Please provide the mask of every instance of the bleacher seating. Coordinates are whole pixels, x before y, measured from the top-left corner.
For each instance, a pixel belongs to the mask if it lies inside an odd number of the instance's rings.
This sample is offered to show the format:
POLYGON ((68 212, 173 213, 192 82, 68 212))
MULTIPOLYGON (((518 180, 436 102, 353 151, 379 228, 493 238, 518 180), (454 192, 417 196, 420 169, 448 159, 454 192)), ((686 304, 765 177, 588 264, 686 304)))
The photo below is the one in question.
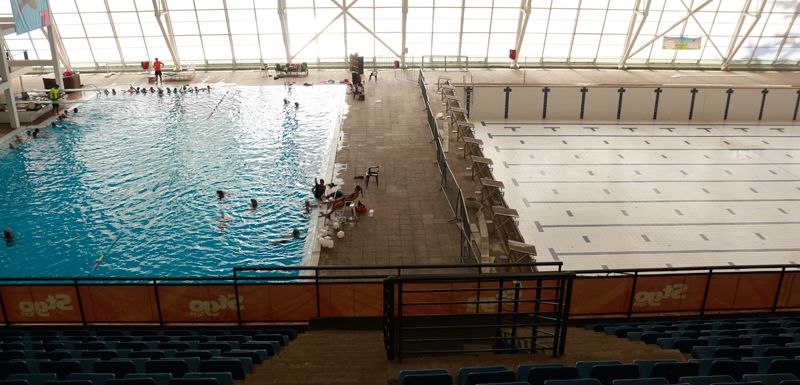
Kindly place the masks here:
POLYGON ((71 330, 0 330, 0 385, 18 384, 35 385, 233 385, 234 380, 244 380, 253 367, 276 355, 297 337, 297 331, 292 329, 175 330, 171 329, 109 330, 71 330))
POLYGON ((634 360, 633 364, 613 360, 599 361, 577 361, 574 366, 559 364, 524 364, 516 367, 516 373, 502 366, 460 368, 456 378, 443 369, 399 372, 398 385, 423 384, 439 385, 508 384, 549 385, 661 385, 676 384, 699 385, 800 385, 800 317, 782 317, 676 321, 670 324, 663 321, 586 325, 587 329, 645 344, 655 344, 666 349, 676 349, 687 355, 686 363, 674 359, 652 360, 634 360))

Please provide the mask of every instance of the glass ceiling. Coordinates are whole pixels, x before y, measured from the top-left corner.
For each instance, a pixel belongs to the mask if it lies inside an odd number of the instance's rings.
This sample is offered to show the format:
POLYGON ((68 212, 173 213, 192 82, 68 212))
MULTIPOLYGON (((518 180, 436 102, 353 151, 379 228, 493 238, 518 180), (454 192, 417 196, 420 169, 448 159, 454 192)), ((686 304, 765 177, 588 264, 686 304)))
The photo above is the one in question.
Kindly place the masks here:
MULTIPOLYGON (((169 22, 181 64, 237 66, 291 61, 318 64, 344 65, 348 53, 359 52, 368 62, 389 63, 401 59, 405 36, 406 64, 416 65, 426 56, 468 57, 471 66, 512 64, 508 50, 518 48, 519 66, 618 66, 651 67, 668 65, 717 66, 775 66, 796 65, 800 59, 800 1, 769 0, 166 0, 169 22), (699 44, 684 50, 662 49, 663 37, 699 38, 699 44), (286 17, 283 24, 278 10, 281 1, 285 1, 286 17), (408 14, 405 29, 402 21, 405 8, 408 14)), ((167 63, 174 62, 153 9, 154 0, 50 0, 54 18, 71 65, 76 68, 134 66, 157 57, 167 63)), ((16 56, 25 51, 33 59, 50 59, 49 45, 42 30, 27 34, 6 36, 6 49, 16 56)), ((0 13, 11 14, 8 1, 0 3, 0 13)))

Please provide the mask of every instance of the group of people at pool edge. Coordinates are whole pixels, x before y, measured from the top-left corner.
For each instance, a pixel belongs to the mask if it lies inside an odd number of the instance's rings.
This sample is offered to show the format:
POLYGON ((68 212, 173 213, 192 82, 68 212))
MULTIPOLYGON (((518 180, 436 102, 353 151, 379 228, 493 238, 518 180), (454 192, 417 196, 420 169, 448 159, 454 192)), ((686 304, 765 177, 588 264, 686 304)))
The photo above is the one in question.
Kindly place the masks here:
MULTIPOLYGON (((8 150, 15 150, 20 145, 26 142, 26 141, 45 137, 51 132, 37 128, 35 129, 26 131, 24 136, 20 134, 15 135, 13 143, 9 143, 8 150)), ((57 117, 58 122, 63 122, 72 116, 78 113, 78 108, 73 108, 71 115, 69 111, 65 111, 59 114, 58 119, 57 117)), ((49 125, 53 129, 69 129, 69 127, 57 123, 54 121, 49 125)))

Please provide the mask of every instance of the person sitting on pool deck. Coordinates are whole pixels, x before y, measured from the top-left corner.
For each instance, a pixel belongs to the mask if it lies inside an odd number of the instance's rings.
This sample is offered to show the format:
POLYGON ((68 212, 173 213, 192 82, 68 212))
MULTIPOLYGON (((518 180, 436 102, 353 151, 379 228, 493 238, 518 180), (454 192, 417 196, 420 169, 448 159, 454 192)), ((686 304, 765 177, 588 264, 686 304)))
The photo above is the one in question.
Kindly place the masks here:
POLYGON ((314 186, 312 188, 312 192, 315 198, 319 200, 323 199, 326 190, 326 186, 323 178, 318 180, 315 178, 314 186))
POLYGON ((330 208, 328 212, 322 215, 327 219, 330 219, 332 214, 339 208, 347 206, 356 207, 354 206, 360 199, 361 195, 363 191, 360 185, 355 185, 353 193, 343 196, 343 197, 328 201, 322 201, 321 204, 331 204, 330 208))
POLYGON ((60 85, 56 84, 50 90, 48 96, 50 100, 52 103, 53 115, 58 115, 59 113, 59 86, 60 85))

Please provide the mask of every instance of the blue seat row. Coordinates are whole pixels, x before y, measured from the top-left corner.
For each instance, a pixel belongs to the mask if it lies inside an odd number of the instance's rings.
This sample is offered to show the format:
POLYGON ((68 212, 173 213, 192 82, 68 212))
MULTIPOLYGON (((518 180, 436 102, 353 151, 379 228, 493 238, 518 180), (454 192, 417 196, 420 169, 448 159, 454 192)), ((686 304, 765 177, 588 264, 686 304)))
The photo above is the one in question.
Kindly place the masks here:
POLYGON ((75 336, 96 336, 100 337, 123 336, 172 336, 172 337, 197 335, 204 336, 214 336, 237 335, 253 336, 259 334, 278 334, 287 336, 291 340, 295 340, 298 334, 298 330, 292 329, 212 329, 208 330, 200 329, 133 329, 129 330, 113 329, 104 329, 90 330, 82 329, 54 330, 0 330, 0 337, 28 337, 75 336))
POLYGON ((121 336, 94 336, 90 335, 80 336, 0 336, 0 350, 4 350, 3 345, 15 345, 19 344, 30 345, 49 345, 58 344, 70 346, 75 345, 84 345, 89 346, 94 345, 119 343, 142 344, 165 343, 201 343, 230 342, 243 343, 255 341, 275 341, 285 347, 292 339, 287 335, 275 333, 261 333, 252 335, 222 335, 216 336, 196 335, 176 336, 156 335, 134 336, 127 335, 121 336))
MULTIPOLYGON (((758 382, 764 385, 796 385, 782 382, 800 378, 800 360, 778 357, 768 362, 760 362, 752 360, 712 359, 693 359, 688 362, 678 362, 674 360, 636 360, 631 364, 625 364, 619 361, 578 361, 575 366, 565 366, 558 364, 534 365, 520 365, 515 372, 503 366, 497 366, 459 369, 457 385, 497 384, 562 385, 663 385, 674 384, 707 385, 719 383, 758 382)), ((430 369, 432 370, 402 371, 398 377, 398 385, 453 385, 453 378, 446 369, 430 369)))

